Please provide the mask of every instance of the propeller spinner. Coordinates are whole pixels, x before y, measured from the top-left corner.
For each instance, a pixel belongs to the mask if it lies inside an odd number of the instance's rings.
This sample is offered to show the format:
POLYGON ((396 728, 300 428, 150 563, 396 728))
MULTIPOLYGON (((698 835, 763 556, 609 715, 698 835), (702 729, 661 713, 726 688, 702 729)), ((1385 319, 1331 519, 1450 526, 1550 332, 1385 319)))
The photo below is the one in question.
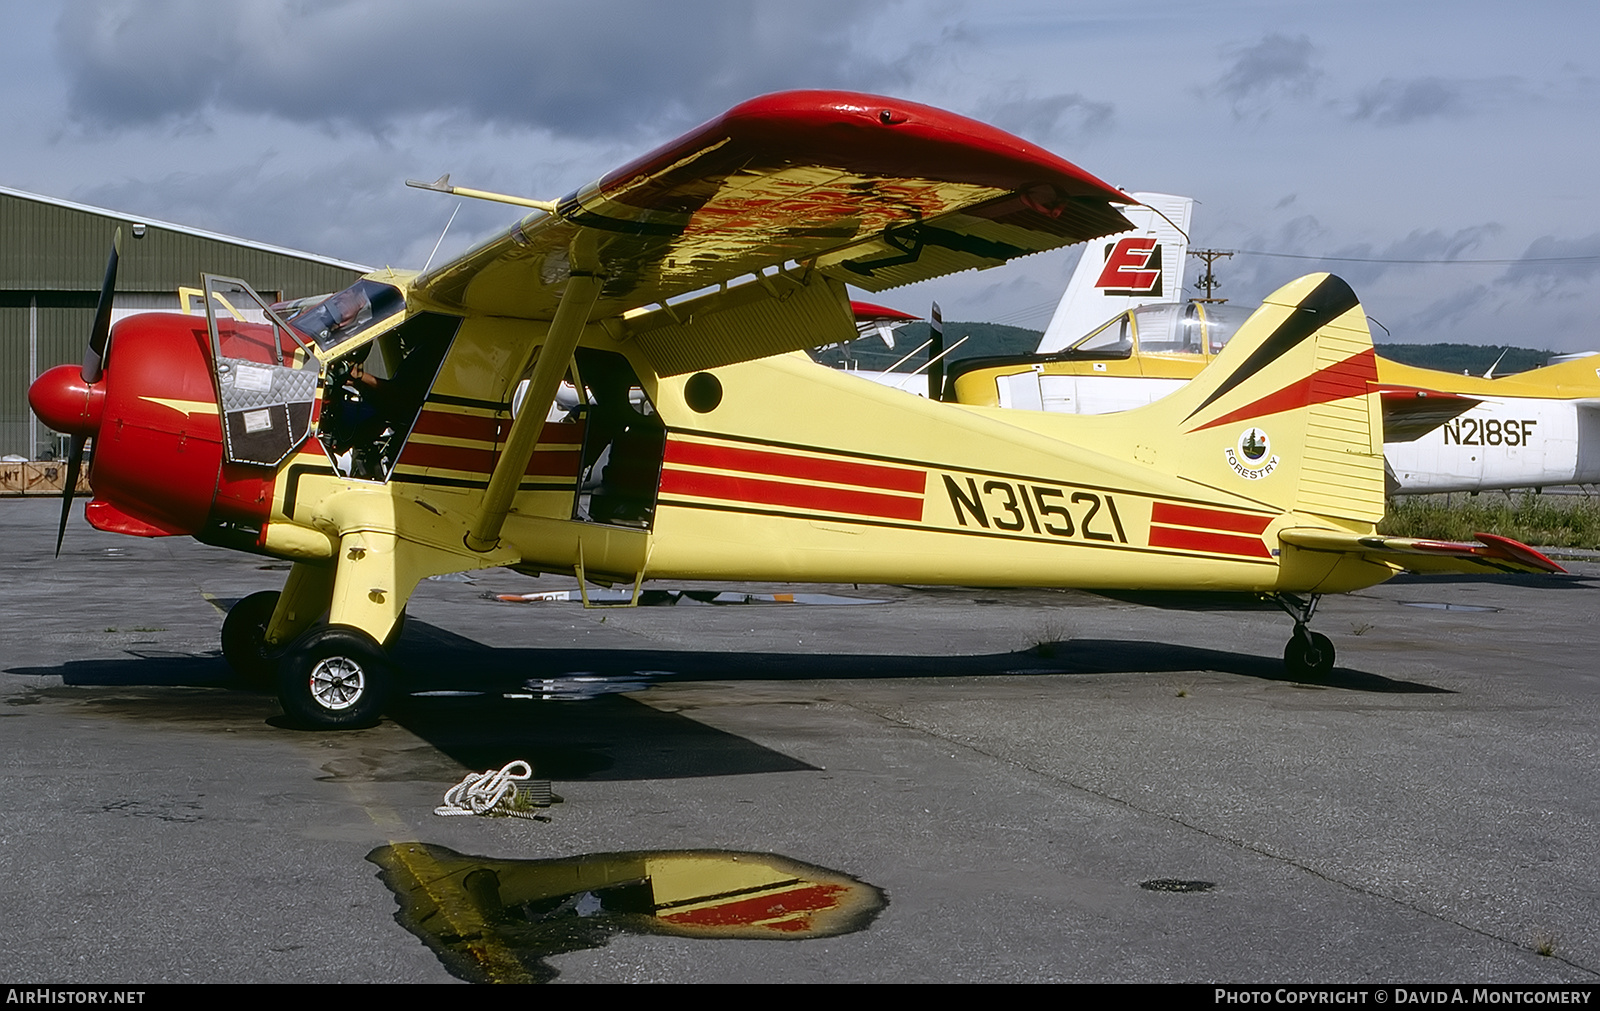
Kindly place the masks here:
POLYGON ((105 392, 102 380, 109 351, 112 304, 120 255, 122 232, 119 226, 115 233, 82 366, 75 373, 71 366, 57 367, 40 376, 30 389, 29 400, 34 412, 54 430, 72 435, 72 440, 65 479, 56 550, 59 555, 88 440, 98 432, 104 406, 105 392))

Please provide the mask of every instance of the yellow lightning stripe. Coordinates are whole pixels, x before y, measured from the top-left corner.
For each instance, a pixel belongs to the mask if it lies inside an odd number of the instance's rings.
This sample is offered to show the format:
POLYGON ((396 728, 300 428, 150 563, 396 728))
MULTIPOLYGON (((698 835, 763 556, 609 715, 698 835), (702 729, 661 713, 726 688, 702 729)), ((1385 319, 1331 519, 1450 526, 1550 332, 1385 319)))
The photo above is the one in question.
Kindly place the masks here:
POLYGON ((214 416, 218 414, 217 405, 213 402, 142 396, 141 400, 157 404, 188 415, 207 415, 214 416))

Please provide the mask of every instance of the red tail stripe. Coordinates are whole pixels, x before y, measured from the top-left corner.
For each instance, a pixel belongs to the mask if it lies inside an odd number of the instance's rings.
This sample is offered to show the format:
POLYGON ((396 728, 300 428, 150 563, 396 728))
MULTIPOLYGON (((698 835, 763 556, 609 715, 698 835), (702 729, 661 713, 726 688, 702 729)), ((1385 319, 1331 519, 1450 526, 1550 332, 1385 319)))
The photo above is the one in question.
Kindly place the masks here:
POLYGON ((1368 348, 1342 361, 1301 379, 1248 405, 1199 426, 1195 431, 1361 395, 1369 391, 1368 382, 1377 380, 1375 350, 1368 348))
POLYGON ((924 499, 903 497, 879 493, 669 469, 664 469, 660 489, 663 494, 683 494, 753 504, 774 505, 892 519, 921 521, 924 499))
POLYGON ((920 470, 794 455, 736 447, 669 440, 666 451, 666 462, 688 465, 740 471, 798 480, 824 481, 882 490, 919 493, 925 490, 926 473, 920 470))
POLYGON ((1174 548, 1245 557, 1270 558, 1271 552, 1259 537, 1247 537, 1223 533, 1180 529, 1169 527, 1152 526, 1150 532, 1150 543, 1152 547, 1174 548))
POLYGON ((1271 523, 1271 517, 1247 514, 1239 514, 1210 509, 1159 502, 1152 505, 1151 522, 1208 529, 1218 531, 1232 531, 1249 534, 1260 534, 1271 523))

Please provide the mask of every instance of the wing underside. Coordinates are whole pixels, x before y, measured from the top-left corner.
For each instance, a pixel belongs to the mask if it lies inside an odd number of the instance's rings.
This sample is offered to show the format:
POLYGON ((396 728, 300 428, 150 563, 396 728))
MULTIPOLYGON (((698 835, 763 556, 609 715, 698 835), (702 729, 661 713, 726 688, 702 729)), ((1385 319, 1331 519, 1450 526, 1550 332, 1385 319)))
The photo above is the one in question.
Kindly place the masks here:
POLYGON ((1113 205, 1131 202, 1127 195, 1035 145, 964 117, 892 99, 835 92, 792 92, 749 101, 674 142, 559 200, 553 213, 537 211, 467 253, 417 279, 412 293, 444 306, 528 320, 550 320, 573 273, 598 275, 604 281, 590 319, 605 321, 614 338, 653 333, 675 344, 703 342, 719 346, 680 354, 670 369, 794 349, 854 335, 844 284, 877 291, 962 270, 994 266, 1020 256, 1125 230, 1129 225, 1113 205), (813 307, 792 335, 774 335, 754 348, 737 348, 682 332, 690 319, 769 298, 787 301, 802 291, 840 305, 823 312, 813 307), (729 295, 741 278, 756 289, 729 295), (697 294, 692 310, 673 300, 697 294))

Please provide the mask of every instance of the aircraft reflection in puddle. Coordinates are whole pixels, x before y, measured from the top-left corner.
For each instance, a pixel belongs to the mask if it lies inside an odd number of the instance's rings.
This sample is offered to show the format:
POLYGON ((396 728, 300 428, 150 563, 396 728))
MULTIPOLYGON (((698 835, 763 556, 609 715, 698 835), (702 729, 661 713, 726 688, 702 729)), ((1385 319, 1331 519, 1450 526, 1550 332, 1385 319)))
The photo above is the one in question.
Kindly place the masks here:
POLYGON ((472 982, 545 982, 558 974, 545 960, 554 955, 604 946, 615 933, 628 932, 709 939, 801 939, 836 936, 865 929, 888 902, 881 889, 834 871, 771 854, 718 851, 645 851, 549 860, 497 860, 460 854, 445 847, 415 842, 378 847, 367 856, 400 903, 395 919, 429 946, 453 975, 472 982))
MULTIPOLYGON (((824 593, 786 593, 756 594, 733 591, 642 590, 639 596, 639 606, 677 606, 771 604, 798 604, 831 606, 887 603, 883 600, 851 597, 824 593)), ((513 603, 555 602, 580 602, 585 596, 575 589, 571 590, 533 592, 524 594, 485 594, 495 600, 513 603)), ((586 591, 588 602, 611 605, 629 603, 633 597, 632 590, 610 589, 594 589, 586 591)))

